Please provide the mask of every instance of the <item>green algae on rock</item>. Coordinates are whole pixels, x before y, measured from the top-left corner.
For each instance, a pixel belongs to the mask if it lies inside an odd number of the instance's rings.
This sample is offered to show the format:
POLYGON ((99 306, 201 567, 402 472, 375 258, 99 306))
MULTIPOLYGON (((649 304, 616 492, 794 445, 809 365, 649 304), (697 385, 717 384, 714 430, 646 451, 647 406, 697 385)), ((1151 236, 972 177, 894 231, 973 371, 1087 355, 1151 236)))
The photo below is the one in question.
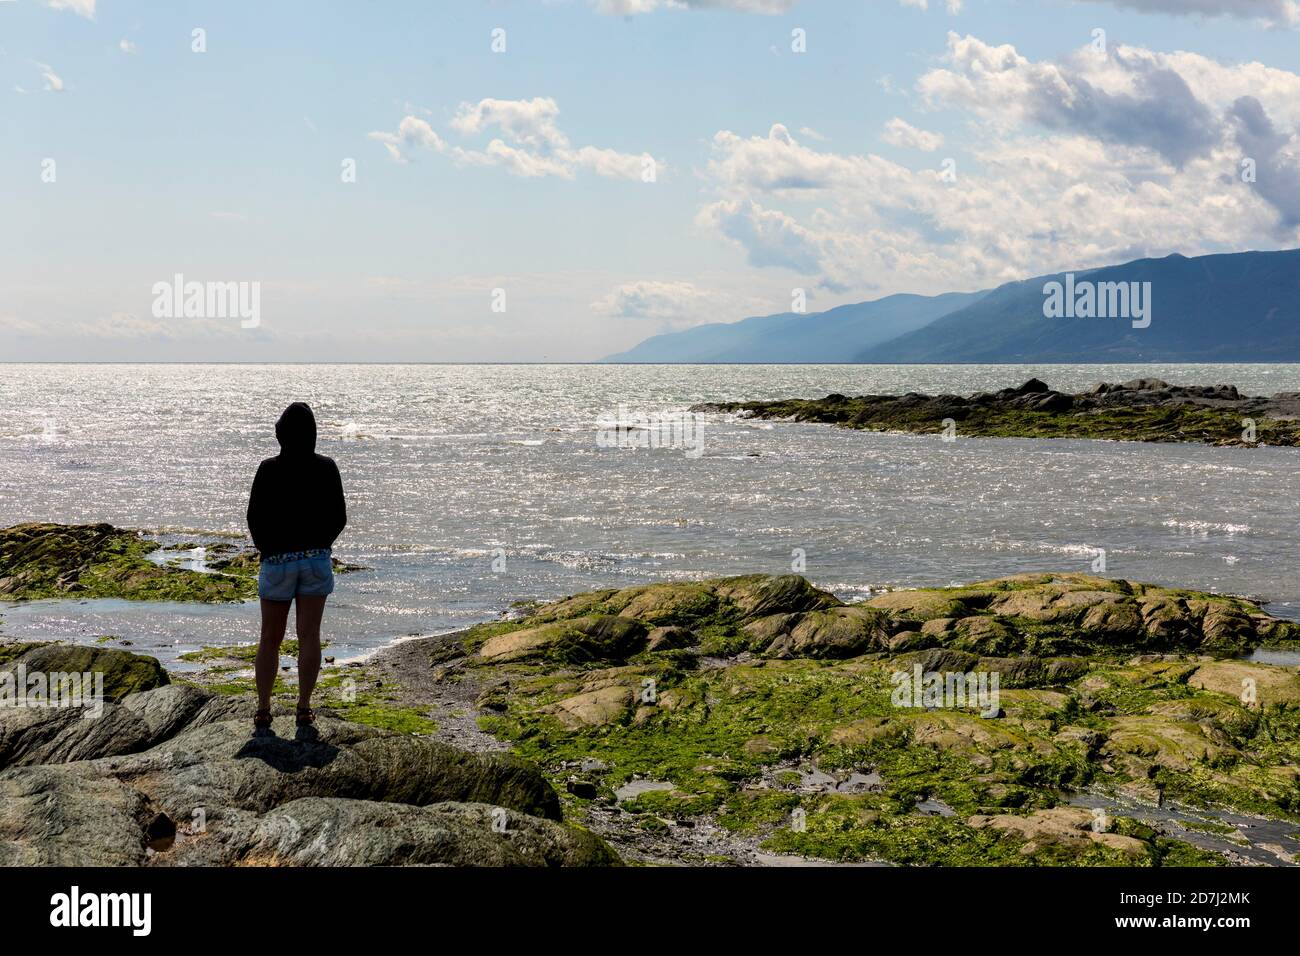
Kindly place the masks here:
POLYGON ((817 399, 701 403, 691 407, 694 412, 738 413, 746 417, 825 423, 856 429, 983 437, 1076 438, 1154 442, 1181 442, 1243 446, 1300 444, 1300 396, 1285 392, 1270 398, 1241 396, 1233 386, 1174 386, 1151 378, 1119 384, 1102 383, 1082 394, 1060 393, 1034 378, 1021 386, 967 396, 908 394, 900 396, 870 395, 851 397, 836 393, 817 399))
POLYGON ((24 652, 0 664, 0 674, 15 674, 21 666, 27 674, 64 675, 94 674, 97 679, 102 677, 102 693, 108 700, 116 700, 131 694, 166 686, 170 677, 157 659, 120 650, 95 646, 52 643, 24 645, 24 652))
POLYGON ((243 601, 256 595, 256 571, 237 569, 207 573, 161 564, 148 557, 161 546, 134 531, 119 529, 107 524, 75 525, 27 523, 0 530, 0 600, 32 600, 63 597, 200 602, 243 601))
MULTIPOLYGON (((154 552, 192 551, 202 546, 189 541, 179 545, 164 546, 140 532, 117 528, 109 524, 77 525, 29 522, 0 530, 0 601, 10 601, 73 597, 80 599, 115 598, 130 600, 217 603, 249 600, 256 597, 260 558, 256 551, 223 542, 205 547, 210 555, 221 555, 201 570, 181 566, 181 559, 154 560, 154 552)), ((334 573, 345 574, 368 569, 333 558, 334 573)))
MULTIPOLYGON (((1244 599, 1077 574, 1031 574, 951 588, 887 592, 859 605, 846 605, 797 576, 750 576, 602 590, 535 607, 524 619, 472 628, 463 638, 463 667, 482 684, 480 725, 547 769, 559 789, 576 765, 591 766, 580 789, 606 801, 631 780, 671 783, 622 803, 647 823, 706 815, 724 827, 759 838, 769 850, 842 860, 878 859, 907 864, 1219 865, 1225 858, 1117 816, 1102 829, 1081 828, 1078 809, 1060 807, 1064 792, 1096 787, 1155 802, 1165 799, 1300 820, 1300 675, 1293 669, 1221 659, 1261 644, 1295 642, 1300 629, 1244 599), (913 670, 991 672, 1004 677, 996 718, 970 709, 896 706, 890 695, 893 675, 913 670), (948 817, 917 813, 918 802, 933 800, 951 809, 948 817), (810 774, 834 779, 819 790, 798 783, 810 774), (672 640, 652 648, 651 633, 672 627, 672 640), (877 781, 867 788, 848 785, 865 772, 877 781)), ((589 798, 570 797, 575 813, 595 812, 589 798)))

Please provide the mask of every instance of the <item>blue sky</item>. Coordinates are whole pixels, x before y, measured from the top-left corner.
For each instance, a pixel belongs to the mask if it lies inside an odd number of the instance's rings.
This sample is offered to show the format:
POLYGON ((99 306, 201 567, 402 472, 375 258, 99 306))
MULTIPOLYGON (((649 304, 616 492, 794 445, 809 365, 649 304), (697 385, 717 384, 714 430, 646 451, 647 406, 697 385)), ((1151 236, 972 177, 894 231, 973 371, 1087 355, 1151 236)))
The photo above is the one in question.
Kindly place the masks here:
POLYGON ((1294 0, 711 0, 512 0, 508 2, 134 2, 130 0, 0 0, 0 284, 0 360, 580 361, 597 359, 664 330, 789 310, 794 288, 806 289, 812 310, 897 292, 967 291, 1038 273, 1156 255, 1296 247, 1300 212, 1300 13, 1294 0), (192 282, 260 282, 260 326, 246 330, 236 318, 156 316, 153 286, 179 273, 192 282), (1243 157, 1258 170, 1249 184, 1237 172, 1243 157), (356 161, 356 182, 341 181, 344 161, 356 161), (206 52, 192 51, 194 29, 205 30, 206 52), (793 30, 806 36, 806 53, 791 50, 793 30), (505 52, 492 52, 495 29, 505 30, 505 52))

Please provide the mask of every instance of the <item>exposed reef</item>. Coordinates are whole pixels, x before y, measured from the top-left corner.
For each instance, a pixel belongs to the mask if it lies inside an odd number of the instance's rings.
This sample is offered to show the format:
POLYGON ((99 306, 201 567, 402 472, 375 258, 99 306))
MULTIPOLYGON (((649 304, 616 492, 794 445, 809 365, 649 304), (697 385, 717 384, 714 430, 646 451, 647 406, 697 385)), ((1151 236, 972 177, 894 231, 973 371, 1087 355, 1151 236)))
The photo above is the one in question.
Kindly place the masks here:
POLYGON ((910 393, 901 396, 869 395, 851 397, 835 393, 819 399, 700 403, 692 407, 693 412, 737 413, 745 417, 827 423, 857 429, 990 437, 1077 438, 1156 442, 1181 442, 1242 446, 1275 445, 1294 446, 1300 442, 1300 392, 1287 392, 1268 397, 1242 396, 1234 386, 1175 386, 1157 379, 1140 379, 1118 384, 1102 383, 1081 394, 1057 392, 1035 378, 1020 386, 966 396, 910 393))

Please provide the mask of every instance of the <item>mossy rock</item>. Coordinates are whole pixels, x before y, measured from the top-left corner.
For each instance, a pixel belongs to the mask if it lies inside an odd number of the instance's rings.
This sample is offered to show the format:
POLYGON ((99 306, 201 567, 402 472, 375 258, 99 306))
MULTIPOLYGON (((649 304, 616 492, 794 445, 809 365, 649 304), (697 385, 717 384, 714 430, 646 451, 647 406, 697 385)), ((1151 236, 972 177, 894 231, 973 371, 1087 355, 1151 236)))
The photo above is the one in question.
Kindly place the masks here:
POLYGON ((205 573, 158 563, 147 557, 160 546, 133 531, 119 529, 107 524, 79 525, 27 523, 0 530, 0 600, 30 600, 65 597, 202 602, 243 601, 256 595, 256 573, 252 572, 205 573))
POLYGON ((610 661, 624 660, 644 647, 648 631, 644 624, 624 617, 606 614, 590 614, 578 618, 547 623, 534 627, 528 627, 491 637, 478 648, 478 660, 495 663, 541 658, 569 662, 610 661))
POLYGON ((96 680, 103 675, 103 693, 109 700, 119 700, 127 695, 167 685, 170 681, 167 673, 157 659, 121 650, 96 646, 60 644, 44 644, 31 649, 0 667, 0 672, 16 673, 19 666, 23 666, 28 674, 94 674, 96 680))

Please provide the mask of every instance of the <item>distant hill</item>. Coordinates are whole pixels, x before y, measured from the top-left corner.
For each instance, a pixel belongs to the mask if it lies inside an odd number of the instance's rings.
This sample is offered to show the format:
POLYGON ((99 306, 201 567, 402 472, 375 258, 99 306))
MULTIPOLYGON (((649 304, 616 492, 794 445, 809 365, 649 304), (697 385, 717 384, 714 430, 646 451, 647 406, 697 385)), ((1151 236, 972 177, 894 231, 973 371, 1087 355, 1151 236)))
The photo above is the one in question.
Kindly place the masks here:
POLYGON ((812 314, 785 313, 701 326, 649 338, 628 351, 607 357, 606 362, 675 363, 965 363, 1300 362, 1300 250, 1186 257, 1175 255, 1072 273, 1077 291, 1084 285, 1150 283, 1150 325, 1136 329, 1130 317, 1045 317, 1045 284, 1068 282, 1065 272, 1005 284, 991 291, 947 294, 931 297, 901 294, 812 314))
POLYGON ((625 352, 607 357, 605 362, 652 363, 841 363, 855 361, 854 355, 865 347, 879 344, 927 325, 938 318, 976 302, 986 293, 951 293, 934 297, 900 294, 811 314, 787 313, 749 318, 731 323, 713 323, 652 337, 625 352))
POLYGON ((1151 282, 1151 322, 1147 328, 1134 328, 1126 318, 1048 318, 1044 316, 1044 283, 1065 281, 1064 273, 1005 284, 979 300, 887 342, 866 344, 854 352, 854 361, 868 363, 1237 362, 1300 361, 1300 250, 1144 259, 1075 274, 1075 282, 1151 282))

